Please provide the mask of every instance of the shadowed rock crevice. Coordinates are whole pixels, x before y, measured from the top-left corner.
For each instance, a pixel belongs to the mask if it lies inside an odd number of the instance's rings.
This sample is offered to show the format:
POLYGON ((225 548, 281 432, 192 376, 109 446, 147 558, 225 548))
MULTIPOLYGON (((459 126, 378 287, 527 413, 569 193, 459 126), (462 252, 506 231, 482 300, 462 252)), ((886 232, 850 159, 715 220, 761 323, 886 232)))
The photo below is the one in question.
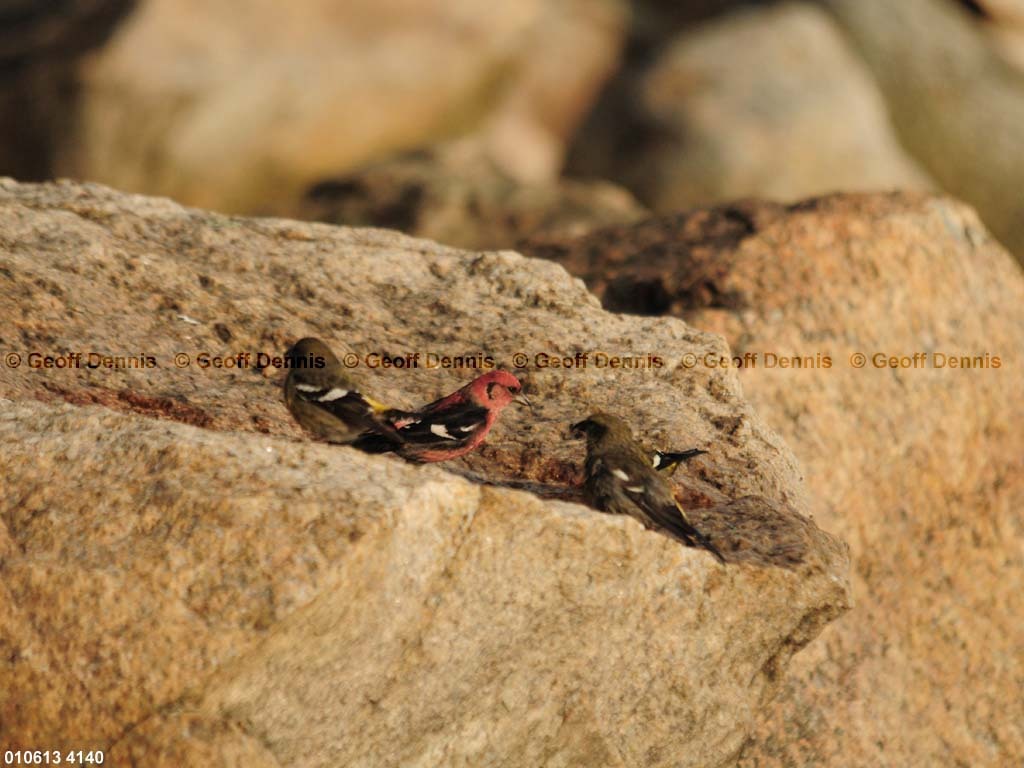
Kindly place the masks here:
MULTIPOLYGON (((787 504, 756 496, 750 496, 731 501, 720 501, 726 496, 719 491, 710 496, 703 493, 693 484, 682 488, 676 487, 676 494, 691 521, 710 538, 728 562, 787 568, 794 568, 807 562, 808 556, 832 539, 787 504)), ((544 499, 557 499, 586 505, 579 486, 582 479, 582 467, 571 464, 568 483, 548 485, 532 481, 512 480, 490 480, 467 473, 462 475, 471 481, 526 491, 544 499)))
POLYGON ((748 297, 724 284, 730 270, 729 253, 740 246, 745 239, 787 212, 784 206, 752 201, 691 212, 650 218, 640 223, 598 228, 581 237, 534 236, 521 243, 519 248, 524 254, 557 261, 573 274, 581 276, 609 311, 646 315, 676 314, 701 307, 715 307, 738 310, 747 305, 748 297))
POLYGON ((624 190, 606 182, 565 180, 528 184, 517 181, 473 148, 455 145, 416 152, 370 166, 348 176, 319 183, 310 189, 294 213, 299 218, 353 226, 385 227, 463 248, 486 249, 511 247, 530 234, 578 235, 601 224, 636 221, 647 212, 624 190))
MULTIPOLYGON (((43 384, 44 389, 64 401, 73 405, 101 405, 112 410, 124 413, 133 413, 154 418, 167 420, 199 427, 208 427, 212 420, 200 409, 180 400, 169 398, 156 398, 127 390, 115 391, 100 387, 91 387, 86 389, 68 390, 56 385, 43 384)), ((40 397, 44 402, 47 398, 40 397)))
POLYGON ((55 159, 75 128, 73 116, 81 86, 78 68, 84 54, 103 45, 117 27, 134 9, 137 0, 59 0, 55 2, 38 2, 34 0, 15 0, 0 7, 0 113, 6 116, 0 138, 0 175, 11 175, 28 181, 55 177, 55 159))

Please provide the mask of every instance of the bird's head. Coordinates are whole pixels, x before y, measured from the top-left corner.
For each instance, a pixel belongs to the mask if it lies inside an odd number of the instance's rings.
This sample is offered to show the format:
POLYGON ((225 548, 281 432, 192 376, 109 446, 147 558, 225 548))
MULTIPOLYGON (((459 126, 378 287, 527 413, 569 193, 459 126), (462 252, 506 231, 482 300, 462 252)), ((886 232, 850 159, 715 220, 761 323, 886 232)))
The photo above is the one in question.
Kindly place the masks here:
POLYGON ((316 369, 335 369, 339 367, 338 360, 331 348, 322 341, 311 336, 300 339, 291 346, 285 354, 285 368, 291 370, 316 369))
POLYGON ((496 370, 487 373, 477 378, 467 386, 467 394, 474 403, 492 410, 500 410, 514 401, 530 406, 529 401, 521 394, 522 386, 519 380, 513 375, 505 371, 496 370))
POLYGON ((285 353, 286 367, 290 368, 314 368, 331 367, 337 364, 337 358, 328 346, 322 340, 312 337, 305 337, 297 342, 285 353), (318 366, 317 361, 323 361, 318 366))
POLYGON ((620 418, 605 412, 599 411, 592 414, 586 419, 571 425, 572 434, 577 437, 586 437, 588 446, 600 445, 610 439, 623 438, 628 441, 632 439, 632 433, 627 423, 620 418))

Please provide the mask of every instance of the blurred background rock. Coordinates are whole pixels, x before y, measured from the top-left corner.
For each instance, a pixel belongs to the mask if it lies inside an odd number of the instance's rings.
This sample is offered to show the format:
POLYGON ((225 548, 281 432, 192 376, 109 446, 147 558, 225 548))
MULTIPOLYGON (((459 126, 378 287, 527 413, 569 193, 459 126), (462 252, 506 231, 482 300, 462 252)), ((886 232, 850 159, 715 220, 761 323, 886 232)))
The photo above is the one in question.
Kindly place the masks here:
POLYGON ((1024 0, 823 0, 815 3, 724 0, 518 0, 514 3, 449 0, 314 0, 296 5, 259 0, 65 0, 49 3, 9 0, 0 11, 1 172, 27 181, 69 175, 228 212, 318 217, 339 222, 393 224, 398 201, 408 230, 468 246, 510 246, 554 222, 515 213, 500 223, 495 201, 508 199, 520 214, 525 199, 579 201, 591 178, 600 180, 594 224, 622 221, 627 192, 609 206, 610 182, 620 185, 648 209, 661 212, 751 196, 787 202, 827 192, 887 189, 944 190, 972 204, 999 239, 1020 258, 1024 252, 1024 143, 1024 0), (435 166, 426 188, 408 179, 409 152, 435 166), (357 206, 353 192, 373 187, 372 199, 357 206), (439 197, 444 197, 444 227, 435 223, 439 197), (380 189, 385 175, 399 185, 389 193, 380 189))

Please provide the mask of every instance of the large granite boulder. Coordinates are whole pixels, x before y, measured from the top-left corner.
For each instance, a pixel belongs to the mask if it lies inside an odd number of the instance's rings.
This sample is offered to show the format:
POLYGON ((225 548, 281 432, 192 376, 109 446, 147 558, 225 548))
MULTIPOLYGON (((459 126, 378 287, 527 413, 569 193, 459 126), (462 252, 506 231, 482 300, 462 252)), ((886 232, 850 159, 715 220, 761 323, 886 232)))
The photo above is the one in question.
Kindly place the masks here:
POLYGON ((90 185, 24 185, 0 182, 0 299, 2 303, 0 390, 0 705, 5 747, 101 748, 113 765, 507 765, 709 766, 733 763, 795 654, 850 605, 847 547, 807 518, 813 508, 792 455, 743 399, 735 371, 688 369, 687 354, 728 354, 723 339, 675 320, 612 315, 558 265, 509 253, 467 253, 389 232, 220 216, 90 185), (281 403, 276 356, 291 339, 317 333, 358 363, 351 372, 362 388, 397 405, 412 406, 458 386, 480 371, 466 364, 484 357, 521 373, 536 407, 504 414, 482 451, 448 465, 423 467, 311 441, 292 424, 281 403), (567 423, 597 407, 620 411, 656 445, 710 450, 676 474, 678 496, 731 560, 728 567, 625 518, 600 514, 574 501, 583 447, 564 438, 567 423), (635 367, 544 368, 544 359, 581 351, 632 359, 635 367), (385 356, 397 362, 419 352, 419 367, 366 367, 385 356), (461 358, 462 367, 428 367, 427 353, 461 358))
POLYGON ((738 369, 745 394, 799 455, 823 525, 842 534, 852 546, 856 609, 825 631, 823 641, 800 657, 780 699, 759 713, 756 735, 740 760, 740 766, 850 765, 1015 765, 1024 761, 1024 668, 1024 614, 1021 509, 1024 501, 1024 405, 1019 374, 1024 346, 1024 278, 1019 267, 966 205, 944 198, 907 195, 833 196, 789 206, 758 203, 736 204, 598 230, 575 240, 537 242, 523 251, 556 259, 584 278, 609 309, 648 314, 670 314, 726 336, 733 358, 693 357, 693 369, 738 369))
POLYGON ((664 212, 751 196, 790 201, 828 192, 902 188, 927 189, 932 183, 901 147, 889 119, 884 100, 870 73, 827 12, 807 3, 787 3, 738 10, 682 31, 655 51, 651 60, 642 59, 623 69, 582 131, 569 166, 577 174, 603 176, 626 186, 651 208, 664 212))
POLYGON ((990 230, 1024 263, 1024 197, 1017 192, 1024 184, 1024 157, 1017 149, 1024 141, 1024 76, 1001 55, 996 45, 961 7, 947 0, 905 0, 896 4, 880 0, 825 0, 870 69, 881 90, 902 144, 943 189, 974 206, 990 230))
POLYGON ((520 0, 514 3, 484 4, 462 0, 311 0, 301 3, 252 2, 241 13, 237 4, 226 0, 185 3, 174 0, 141 0, 108 42, 78 68, 80 87, 73 140, 63 144, 56 164, 58 174, 104 182, 130 191, 170 195, 187 203, 234 212, 278 212, 324 175, 349 172, 390 154, 473 133, 499 165, 535 180, 550 178, 561 167, 563 147, 617 61, 626 32, 626 11, 616 0, 520 0))

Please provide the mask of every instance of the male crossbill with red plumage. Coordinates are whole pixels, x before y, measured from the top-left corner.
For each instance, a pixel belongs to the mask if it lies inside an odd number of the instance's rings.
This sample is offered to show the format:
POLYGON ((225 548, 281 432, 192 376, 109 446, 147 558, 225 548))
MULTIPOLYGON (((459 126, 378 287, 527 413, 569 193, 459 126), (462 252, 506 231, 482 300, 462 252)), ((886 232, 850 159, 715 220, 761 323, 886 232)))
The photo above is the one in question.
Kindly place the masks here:
POLYGON ((458 390, 415 411, 395 411, 383 414, 384 421, 393 428, 399 439, 396 443, 389 436, 371 432, 364 435, 353 443, 354 447, 373 453, 394 452, 406 459, 415 462, 438 462, 458 458, 476 449, 484 440, 503 409, 513 402, 530 403, 521 393, 522 385, 516 377, 506 371, 496 370, 482 375, 458 390))

